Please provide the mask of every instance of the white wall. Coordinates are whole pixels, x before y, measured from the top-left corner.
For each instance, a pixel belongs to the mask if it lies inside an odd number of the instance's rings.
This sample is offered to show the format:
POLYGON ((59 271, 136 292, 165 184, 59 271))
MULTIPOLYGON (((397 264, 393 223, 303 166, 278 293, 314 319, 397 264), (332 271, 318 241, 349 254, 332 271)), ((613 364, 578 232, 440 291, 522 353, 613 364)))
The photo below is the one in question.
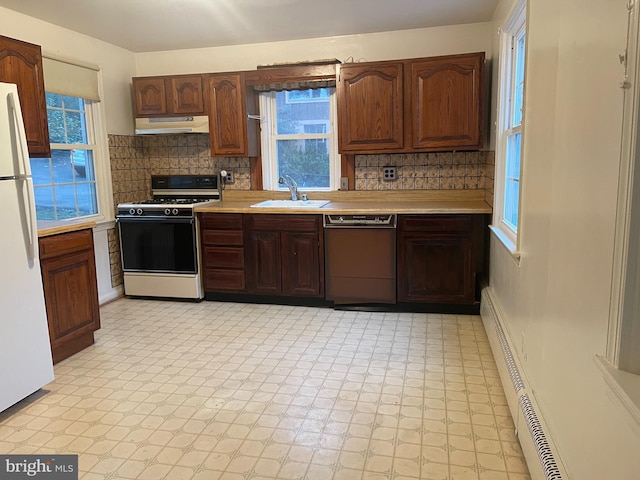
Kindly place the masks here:
POLYGON ((302 40, 222 47, 143 53, 136 55, 137 75, 142 76, 184 73, 216 72, 255 69, 257 65, 335 58, 346 62, 350 57, 354 61, 372 61, 485 51, 490 58, 492 36, 491 22, 474 24, 369 34, 341 36, 302 40))
MULTIPOLYGON (((607 337, 622 114, 622 91, 619 86, 623 73, 617 55, 625 50, 627 21, 626 2, 606 0, 537 0, 528 2, 528 46, 521 223, 521 262, 519 267, 495 237, 491 241, 490 293, 504 315, 505 326, 553 441, 570 476, 573 480, 627 479, 638 478, 640 470, 640 437, 623 412, 607 396, 607 388, 594 359, 595 354, 605 354, 607 337)), ((502 23, 514 0, 502 0, 494 17, 496 30, 502 23)))
POLYGON ((113 134, 133 134, 133 119, 130 80, 135 74, 135 57, 133 53, 101 41, 7 9, 0 6, 0 34, 13 38, 40 45, 43 53, 100 66, 102 71, 103 89, 103 107, 106 115, 107 131, 113 134))

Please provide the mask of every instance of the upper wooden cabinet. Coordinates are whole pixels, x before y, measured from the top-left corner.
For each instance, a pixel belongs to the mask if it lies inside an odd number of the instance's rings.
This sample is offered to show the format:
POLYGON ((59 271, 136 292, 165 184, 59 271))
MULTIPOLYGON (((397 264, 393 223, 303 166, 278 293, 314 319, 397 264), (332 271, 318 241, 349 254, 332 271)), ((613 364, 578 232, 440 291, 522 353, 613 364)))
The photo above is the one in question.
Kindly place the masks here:
POLYGON ((409 63, 411 70, 411 106, 413 110, 413 148, 418 149, 474 149, 482 147, 482 132, 481 101, 483 78, 484 53, 439 57, 409 63))
POLYGON ((478 149, 482 147, 482 105, 484 52, 467 54, 395 61, 339 65, 337 86, 339 133, 339 152, 344 153, 391 153, 478 149))
POLYGON ((341 66, 339 72, 339 81, 337 85, 338 106, 339 144, 342 151, 364 151, 384 149, 401 149, 403 145, 403 63, 370 63, 368 64, 354 64, 341 66))
POLYGON ((158 77, 141 77, 133 78, 133 86, 135 105, 135 112, 137 117, 154 116, 195 115, 205 115, 207 105, 205 100, 206 94, 204 75, 191 75, 166 76, 158 77))
POLYGON ((43 75, 42 56, 40 46, 0 36, 0 82, 17 84, 18 94, 21 106, 30 157, 50 157, 50 145, 43 75))
POLYGON ((249 120, 247 114, 256 112, 256 98, 252 88, 246 88, 242 72, 232 74, 211 74, 209 80, 210 146, 212 156, 253 156, 257 155, 259 140, 258 120, 249 120))

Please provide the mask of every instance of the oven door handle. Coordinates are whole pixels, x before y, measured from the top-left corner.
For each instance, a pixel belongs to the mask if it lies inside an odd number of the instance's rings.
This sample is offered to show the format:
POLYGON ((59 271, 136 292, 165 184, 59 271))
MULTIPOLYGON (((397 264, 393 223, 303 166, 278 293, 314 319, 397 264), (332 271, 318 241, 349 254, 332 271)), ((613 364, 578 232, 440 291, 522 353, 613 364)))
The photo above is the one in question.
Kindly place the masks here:
POLYGON ((157 221, 168 223, 188 223, 193 224, 195 219, 193 218, 169 217, 116 217, 116 223, 124 223, 147 222, 159 222, 157 221))

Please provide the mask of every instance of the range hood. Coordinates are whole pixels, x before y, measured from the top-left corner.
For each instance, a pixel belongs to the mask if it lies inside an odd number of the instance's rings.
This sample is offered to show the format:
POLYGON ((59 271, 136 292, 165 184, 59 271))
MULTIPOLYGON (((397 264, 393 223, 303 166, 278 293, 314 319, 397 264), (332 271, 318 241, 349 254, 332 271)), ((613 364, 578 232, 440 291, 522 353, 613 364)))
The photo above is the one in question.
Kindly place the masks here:
POLYGON ((167 134, 190 133, 209 133, 209 124, 207 116, 187 116, 183 117, 147 118, 135 118, 135 134, 167 134))

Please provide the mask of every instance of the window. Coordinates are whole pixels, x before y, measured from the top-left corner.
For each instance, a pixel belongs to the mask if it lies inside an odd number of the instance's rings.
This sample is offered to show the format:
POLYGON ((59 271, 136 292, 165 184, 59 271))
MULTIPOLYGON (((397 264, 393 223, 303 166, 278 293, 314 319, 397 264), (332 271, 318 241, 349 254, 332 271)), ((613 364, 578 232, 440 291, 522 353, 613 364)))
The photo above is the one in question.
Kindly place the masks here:
POLYGON ((517 236, 519 224, 521 175, 522 169, 522 149, 525 72, 525 47, 526 43, 525 16, 525 3, 521 1, 503 30, 500 55, 500 73, 496 165, 496 189, 493 228, 515 253, 517 247, 517 236))
POLYGON ((52 152, 49 159, 31 159, 31 163, 35 195, 37 218, 41 220, 60 220, 98 214, 98 207, 94 161, 95 144, 92 125, 91 106, 92 102, 81 98, 46 92, 46 99, 50 139, 52 152))
POLYGON ((286 190, 285 186, 278 184, 278 180, 281 176, 288 175, 294 179, 301 190, 337 190, 340 166, 335 129, 335 88, 318 88, 291 91, 265 92, 260 94, 261 115, 263 119, 262 134, 263 170, 264 188, 268 190, 286 190))

